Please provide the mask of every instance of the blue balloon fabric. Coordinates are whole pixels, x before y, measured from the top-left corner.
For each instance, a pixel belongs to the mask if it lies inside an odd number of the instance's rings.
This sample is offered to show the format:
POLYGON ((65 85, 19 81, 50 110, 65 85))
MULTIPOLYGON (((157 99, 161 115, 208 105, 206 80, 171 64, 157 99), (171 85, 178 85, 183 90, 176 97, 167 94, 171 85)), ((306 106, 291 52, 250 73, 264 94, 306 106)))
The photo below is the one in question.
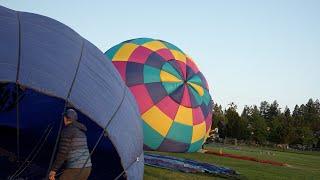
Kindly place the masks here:
MULTIPOLYGON (((50 149, 55 140, 65 103, 74 108, 78 111, 80 121, 88 127, 88 139, 89 147, 91 151, 101 132, 106 129, 104 138, 99 144, 92 157, 93 167, 101 170, 93 170, 92 177, 100 178, 101 172, 116 171, 115 175, 124 170, 127 179, 142 179, 144 167, 143 154, 143 137, 140 117, 137 105, 132 95, 113 66, 111 61, 107 59, 99 49, 64 24, 50 18, 35 14, 15 11, 0 6, 0 81, 2 85, 0 91, 0 133, 8 133, 6 137, 1 134, 0 142, 1 146, 14 147, 16 143, 14 135, 10 136, 9 131, 1 131, 1 128, 16 128, 17 110, 14 102, 19 101, 19 127, 21 131, 21 156, 26 156, 31 150, 33 146, 39 139, 41 134, 48 125, 53 124, 53 133, 49 136, 46 148, 50 149), (110 152, 115 152, 118 157, 110 157, 110 152), (119 171, 114 170, 117 163, 121 166, 119 171), (19 90, 15 85, 19 83, 19 90), (18 100, 15 94, 19 95, 18 100)), ((48 152, 43 152, 38 158, 40 163, 42 158, 48 166, 48 152)))

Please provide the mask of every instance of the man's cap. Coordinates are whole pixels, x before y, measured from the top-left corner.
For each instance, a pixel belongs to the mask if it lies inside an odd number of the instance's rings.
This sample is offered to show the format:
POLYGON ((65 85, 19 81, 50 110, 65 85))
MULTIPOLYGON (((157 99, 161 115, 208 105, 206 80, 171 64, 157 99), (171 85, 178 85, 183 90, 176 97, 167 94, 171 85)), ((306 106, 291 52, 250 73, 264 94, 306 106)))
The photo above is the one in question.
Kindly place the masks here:
POLYGON ((65 111, 64 116, 72 120, 77 120, 78 118, 77 112, 73 109, 69 109, 65 111))

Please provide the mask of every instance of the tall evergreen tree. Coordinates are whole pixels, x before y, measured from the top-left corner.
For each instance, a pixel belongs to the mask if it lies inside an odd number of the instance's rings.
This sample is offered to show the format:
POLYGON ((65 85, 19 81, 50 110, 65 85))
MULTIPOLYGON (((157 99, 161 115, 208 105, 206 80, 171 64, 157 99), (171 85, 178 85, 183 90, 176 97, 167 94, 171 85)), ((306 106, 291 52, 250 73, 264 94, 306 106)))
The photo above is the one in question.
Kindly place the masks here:
POLYGON ((271 120, 272 120, 272 118, 279 116, 281 112, 281 110, 280 110, 278 102, 275 100, 276 101, 272 101, 274 102, 270 105, 268 113, 268 119, 271 120))
POLYGON ((267 138, 267 126, 265 120, 260 114, 259 110, 258 110, 257 106, 253 106, 250 110, 249 119, 250 139, 255 141, 260 144, 266 143, 265 142, 267 138))
POLYGON ((285 117, 290 117, 291 116, 291 112, 289 108, 287 107, 289 106, 286 106, 284 112, 285 117))
POLYGON ((240 139, 245 139, 247 135, 247 125, 245 121, 240 117, 237 111, 237 107, 234 103, 230 103, 232 104, 229 104, 229 108, 226 110, 225 115, 226 119, 228 119, 228 122, 226 126, 226 133, 228 137, 230 137, 240 139))
POLYGON ((266 101, 262 101, 260 104, 260 109, 259 107, 260 114, 264 119, 269 120, 269 116, 270 104, 266 101))

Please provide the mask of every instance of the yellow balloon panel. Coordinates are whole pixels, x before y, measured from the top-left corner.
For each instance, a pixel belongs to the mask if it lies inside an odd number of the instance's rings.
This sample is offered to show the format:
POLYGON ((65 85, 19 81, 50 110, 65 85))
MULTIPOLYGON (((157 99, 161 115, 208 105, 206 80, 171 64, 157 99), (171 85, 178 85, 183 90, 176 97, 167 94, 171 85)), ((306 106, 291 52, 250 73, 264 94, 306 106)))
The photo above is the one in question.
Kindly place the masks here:
POLYGON ((159 41, 153 41, 143 44, 143 46, 154 51, 156 51, 160 49, 164 49, 167 48, 164 44, 159 41))
POLYGON ((115 55, 112 60, 115 61, 128 61, 129 58, 132 53, 138 46, 138 45, 130 43, 126 43, 128 44, 124 44, 115 55))
POLYGON ((182 52, 175 50, 170 50, 173 55, 174 56, 176 60, 186 63, 186 57, 182 52))
POLYGON ((165 71, 161 70, 160 75, 161 82, 180 82, 183 80, 179 79, 173 75, 165 71))
POLYGON ((161 111, 158 107, 154 106, 151 108, 146 112, 142 115, 142 119, 154 129, 163 136, 165 137, 167 134, 173 122, 168 116, 161 111))
POLYGON ((206 127, 205 122, 203 122, 197 125, 194 125, 193 128, 192 140, 191 143, 193 143, 205 137, 206 131, 206 127))
POLYGON ((186 125, 192 126, 193 124, 193 118, 192 109, 190 108, 185 107, 181 105, 180 105, 177 113, 175 117, 175 121, 178 122, 179 122, 186 125))

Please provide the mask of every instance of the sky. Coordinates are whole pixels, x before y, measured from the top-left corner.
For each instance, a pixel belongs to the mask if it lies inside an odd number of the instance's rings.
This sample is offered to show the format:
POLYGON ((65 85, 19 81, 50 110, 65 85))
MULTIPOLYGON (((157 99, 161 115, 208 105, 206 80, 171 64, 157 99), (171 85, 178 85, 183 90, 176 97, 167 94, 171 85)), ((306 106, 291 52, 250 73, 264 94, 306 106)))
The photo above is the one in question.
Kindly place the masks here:
POLYGON ((164 40, 176 45, 195 60, 200 70, 205 76, 209 84, 211 94, 215 102, 225 107, 232 102, 236 103, 240 112, 245 105, 258 105, 265 100, 271 102, 276 99, 282 109, 287 105, 291 109, 297 104, 306 103, 309 98, 320 99, 320 1, 314 0, 270 0, 266 1, 252 0, 202 0, 194 1, 164 0, 160 1, 140 0, 132 1, 82 0, 54 0, 50 1, 28 0, 0 0, 0 5, 16 10, 31 12, 47 16, 57 20, 69 26, 91 42, 104 52, 113 46, 125 40, 141 37, 147 37, 164 40))

